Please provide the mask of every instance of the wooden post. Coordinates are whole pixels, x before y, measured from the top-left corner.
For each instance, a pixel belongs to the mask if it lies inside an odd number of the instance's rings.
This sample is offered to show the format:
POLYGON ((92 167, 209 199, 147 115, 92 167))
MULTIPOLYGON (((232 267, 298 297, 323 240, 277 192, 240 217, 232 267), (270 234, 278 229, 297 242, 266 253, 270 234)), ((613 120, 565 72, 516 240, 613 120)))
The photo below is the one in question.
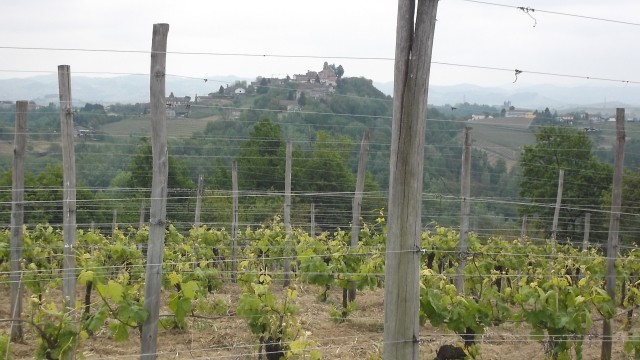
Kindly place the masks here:
MULTIPOLYGON (((606 291, 614 305, 616 303, 615 298, 616 275, 615 262, 619 249, 619 229, 621 213, 622 184, 624 161, 625 127, 625 108, 616 108, 616 144, 613 181, 610 219, 608 236, 607 261, 605 284, 606 291)), ((601 352, 601 359, 608 360, 612 359, 612 328, 610 319, 603 319, 603 334, 601 352)))
POLYGON ((152 142, 153 170, 151 197, 150 223, 145 282, 144 306, 149 315, 142 328, 141 337, 141 360, 151 360, 157 358, 157 336, 158 328, 164 245, 164 234, 166 222, 166 215, 168 176, 168 158, 166 124, 165 94, 167 35, 168 37, 169 24, 153 24, 153 32, 150 73, 150 95, 152 142))
POLYGON ((561 206, 563 187, 564 169, 559 169, 559 176, 557 192, 557 196, 554 215, 552 227, 551 239, 554 243, 557 239, 557 231, 559 216, 561 206))
POLYGON ((466 265, 466 259, 468 247, 469 218, 470 214, 470 186, 471 164, 471 145, 470 132, 471 128, 465 126, 464 131, 464 139, 462 157, 461 182, 461 216, 460 229, 459 252, 459 261, 455 285, 458 294, 464 294, 464 268, 466 265))
POLYGON ((139 225, 139 229, 141 229, 144 227, 145 221, 145 201, 143 200, 141 200, 140 212, 139 225))
POLYGON ((291 268, 290 257, 293 253, 291 220, 290 218, 291 204, 291 180, 292 146, 291 139, 288 139, 286 145, 285 174, 285 183, 284 206, 284 223, 286 231, 286 236, 284 252, 284 281, 283 286, 286 287, 290 285, 291 273, 291 268))
POLYGON ((316 234, 316 230, 315 215, 315 203, 311 203, 310 208, 310 234, 312 238, 315 238, 316 234))
POLYGON ((526 215, 525 214, 522 218, 521 232, 520 237, 520 242, 523 246, 524 245, 527 234, 527 224, 528 216, 526 215))
MULTIPOLYGON (((356 248, 359 242, 360 220, 364 188, 370 138, 370 133, 367 129, 364 134, 361 142, 357 174, 356 187, 352 204, 352 217, 351 240, 351 247, 356 248)), ((352 280, 348 294, 348 301, 355 301, 356 297, 356 283, 352 280)))
POLYGON ((232 163, 232 225, 231 232, 232 238, 232 280, 235 282, 237 278, 237 259, 238 237, 238 215, 239 211, 238 207, 238 190, 237 167, 237 162, 234 160, 232 163))
POLYGON ((58 70, 60 109, 62 147, 63 169, 63 235, 64 239, 63 258, 63 293, 65 305, 68 311, 71 311, 71 317, 74 318, 73 310, 75 306, 76 266, 74 249, 76 237, 76 188, 73 113, 71 93, 70 65, 59 65, 58 70))
MULTIPOLYGON (((17 319, 21 318, 23 303, 23 295, 21 263, 22 259, 23 232, 24 216, 24 161, 27 136, 27 117, 28 101, 16 101, 16 108, 12 178, 12 206, 10 224, 11 233, 10 242, 10 281, 11 285, 10 306, 10 318, 17 319)), ((19 342, 23 341, 23 328, 21 320, 11 322, 10 338, 12 342, 19 342)))
POLYGON ((364 134, 361 142, 357 174, 356 187, 352 204, 352 218, 351 241, 351 247, 357 247, 359 240, 360 222, 361 208, 363 196, 365 179, 370 137, 370 133, 367 129, 364 134))
POLYGON ((201 206, 202 198, 204 190, 204 179, 202 174, 200 174, 198 178, 198 184, 196 198, 195 212, 194 227, 199 228, 201 225, 201 206))
POLYGON ((392 132, 390 164, 388 230, 386 253, 384 311, 384 360, 417 360, 419 352, 419 273, 421 256, 420 245, 422 227, 421 220, 427 92, 438 0, 418 0, 416 9, 416 0, 398 0, 398 7, 395 62, 392 132))
POLYGON ((113 209, 112 222, 112 239, 116 238, 115 237, 116 232, 117 228, 117 209, 113 209))
POLYGON ((588 249, 589 241, 590 229, 590 225, 591 213, 587 213, 585 214, 584 225, 584 233, 582 250, 586 250, 588 249))

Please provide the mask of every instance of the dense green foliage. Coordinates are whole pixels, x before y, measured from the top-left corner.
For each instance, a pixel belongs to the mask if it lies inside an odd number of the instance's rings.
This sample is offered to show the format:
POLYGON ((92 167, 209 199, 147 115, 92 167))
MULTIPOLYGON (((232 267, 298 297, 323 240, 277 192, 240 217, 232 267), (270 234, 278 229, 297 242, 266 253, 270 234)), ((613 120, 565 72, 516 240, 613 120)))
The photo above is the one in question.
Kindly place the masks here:
MULTIPOLYGON (((594 322, 593 314, 608 319, 623 315, 639 305, 640 297, 637 282, 640 270, 638 249, 623 252, 617 264, 617 302, 612 302, 603 289, 606 259, 598 249, 578 250, 570 245, 561 246, 550 243, 470 236, 466 264, 462 271, 465 278, 465 289, 458 293, 452 283, 458 269, 458 232, 445 228, 437 227, 422 234, 422 248, 420 315, 421 323, 430 322, 432 326, 460 334, 469 354, 478 354, 482 350, 476 338, 488 329, 508 322, 528 326, 533 339, 546 343, 547 356, 552 359, 582 358, 582 344, 594 322)), ((168 315, 163 317, 162 326, 167 329, 184 329, 190 326, 192 318, 233 312, 229 305, 235 306, 235 313, 244 319, 260 345, 294 359, 304 355, 313 344, 305 335, 298 317, 300 310, 296 303, 297 288, 301 281, 316 284, 325 295, 334 286, 345 289, 354 281, 359 289, 383 286, 386 233, 384 221, 381 217, 375 224, 362 226, 358 248, 350 248, 349 234, 342 231, 318 234, 315 238, 297 228, 292 234, 296 247, 298 270, 293 285, 282 292, 275 292, 271 282, 281 280, 287 235, 284 226, 277 221, 253 230, 248 228, 238 234, 238 277, 244 289, 238 304, 227 304, 214 294, 222 282, 234 278, 228 272, 234 241, 225 229, 194 228, 186 235, 179 234, 173 226, 167 227, 163 271, 163 289, 168 315)), ((94 289, 100 299, 97 303, 88 301, 76 310, 84 313, 79 328, 50 297, 50 288, 60 286, 59 272, 63 262, 37 261, 41 259, 61 259, 62 232, 39 224, 33 231, 26 230, 24 247, 25 283, 31 296, 29 325, 36 329, 40 343, 37 358, 58 359, 88 336, 99 336, 98 330, 105 328, 117 342, 125 340, 144 323, 147 313, 142 306, 143 256, 139 245, 148 242, 148 229, 119 231, 109 238, 95 232, 78 231, 76 248, 77 276, 89 295, 94 289)), ((330 311, 330 316, 345 319, 357 308, 354 303, 342 310, 330 311)), ((1 276, 7 278, 9 251, 0 251, 1 276)), ((0 232, 0 249, 8 249, 9 231, 0 232)), ((629 352, 636 351, 636 339, 630 336, 626 347, 629 352)), ((633 328, 633 316, 627 316, 624 332, 633 328)), ((319 352, 314 352, 311 358, 319 358, 319 352)))
MULTIPOLYGON (((376 216, 376 210, 386 207, 385 191, 388 186, 392 99, 376 89, 368 79, 340 77, 334 94, 324 97, 305 95, 302 111, 286 111, 280 101, 300 99, 304 87, 291 80, 277 85, 264 77, 255 89, 242 96, 215 92, 222 105, 193 104, 191 117, 212 120, 190 136, 169 136, 169 193, 173 197, 168 210, 168 219, 181 229, 187 229, 193 221, 195 202, 195 184, 200 173, 204 176, 205 184, 202 218, 204 222, 223 224, 230 220, 231 161, 238 161, 240 193, 240 222, 248 224, 259 224, 282 211, 282 192, 284 188, 284 149, 287 138, 293 142, 293 221, 302 224, 309 222, 309 206, 316 203, 317 221, 324 229, 348 228, 350 220, 350 196, 336 196, 354 191, 360 139, 367 129, 371 134, 363 216, 370 221, 376 216)), ((114 208, 120 224, 133 224, 138 222, 141 201, 147 198, 151 175, 150 144, 144 133, 133 129, 129 135, 102 133, 101 129, 111 122, 122 122, 146 116, 148 105, 143 104, 102 106, 98 104, 87 104, 74 115, 76 124, 91 129, 91 135, 78 137, 76 141, 77 180, 87 192, 82 197, 90 204, 78 212, 80 223, 109 227, 114 208)), ((472 202, 472 228, 485 234, 513 234, 519 231, 521 214, 539 214, 533 224, 544 232, 550 228, 550 208, 530 207, 518 209, 512 202, 522 200, 536 204, 552 205, 557 181, 557 163, 523 171, 522 164, 540 161, 537 156, 548 157, 546 152, 534 152, 530 147, 525 149, 519 167, 476 148, 472 150, 471 195, 480 200, 472 202), (534 193, 540 184, 546 184, 543 193, 534 193)), ((430 107, 427 113, 425 157, 423 223, 436 222, 449 227, 458 224, 461 157, 461 137, 464 120, 471 114, 500 115, 497 108, 484 105, 464 103, 452 106, 430 107)), ((594 143, 602 138, 590 133, 591 142, 578 142, 577 146, 589 149, 588 164, 579 163, 583 153, 573 152, 567 142, 549 143, 559 155, 581 168, 575 173, 567 168, 568 182, 593 184, 594 191, 568 186, 564 198, 570 199, 589 194, 580 201, 569 201, 561 217, 564 238, 576 238, 581 230, 581 219, 585 209, 602 209, 602 197, 611 182, 594 159, 594 143)), ((54 105, 29 113, 29 136, 26 166, 29 179, 37 178, 40 183, 28 182, 28 187, 46 187, 46 164, 60 164, 60 144, 35 140, 55 140, 59 131, 59 115, 54 105)), ((2 218, 9 219, 10 156, 0 156, 0 169, 4 169, 2 177, 2 218)), ((0 126, 7 137, 12 133, 13 113, 0 113, 0 126)), ((594 216, 592 227, 602 235, 607 219, 594 216)), ((627 142, 629 153, 625 160, 630 167, 637 162, 633 154, 635 141, 627 142)), ((547 109, 537 112, 538 118, 551 123, 553 113, 547 109)), ((49 201, 49 193, 30 197, 30 201, 49 201)), ((38 216, 38 222, 56 223, 56 217, 38 216)), ((611 154, 598 150, 598 156, 611 162, 611 154)), ((27 203, 28 209, 36 203, 27 203)))
MULTIPOLYGON (((581 223, 585 212, 602 209, 602 196, 610 187, 612 172, 610 165, 599 162, 593 153, 591 141, 585 133, 564 127, 542 127, 536 134, 536 145, 525 146, 520 161, 522 172, 520 180, 520 195, 533 204, 521 208, 522 214, 535 214, 538 227, 548 236, 551 230, 550 225, 554 214, 555 206, 548 206, 555 203, 560 169, 564 169, 564 182, 557 239, 562 240, 570 239, 578 240, 583 237, 581 223)), ((602 223, 603 217, 596 214, 592 223, 602 223)))

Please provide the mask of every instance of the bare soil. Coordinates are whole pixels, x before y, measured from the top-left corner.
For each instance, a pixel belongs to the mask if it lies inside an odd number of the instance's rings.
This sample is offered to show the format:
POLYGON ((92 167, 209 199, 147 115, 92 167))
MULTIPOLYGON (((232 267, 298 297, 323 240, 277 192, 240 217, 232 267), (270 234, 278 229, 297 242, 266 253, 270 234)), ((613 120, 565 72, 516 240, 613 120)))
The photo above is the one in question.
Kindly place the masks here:
MULTIPOLYGON (((316 299, 319 287, 298 285, 299 297, 297 303, 300 308, 298 317, 305 332, 322 354, 324 359, 380 359, 382 354, 383 324, 383 289, 359 292, 356 300, 357 309, 344 324, 336 324, 329 317, 329 306, 340 306, 342 292, 333 288, 329 293, 329 300, 324 304, 316 299)), ((233 315, 241 291, 238 285, 227 284, 213 296, 226 300, 230 306, 230 315, 213 319, 191 318, 189 330, 181 331, 160 329, 158 341, 159 359, 257 359, 257 340, 252 336, 244 319, 233 315)), ((528 328, 508 324, 490 328, 478 340, 481 351, 480 360, 500 360, 504 359, 525 360, 545 359, 543 344, 530 338, 528 328)), ((77 353, 86 359, 134 359, 139 357, 140 343, 137 331, 132 331, 129 340, 123 343, 116 343, 105 328, 86 340, 81 340, 77 353)), ((421 328, 420 359, 434 359, 440 345, 461 343, 461 338, 455 334, 428 325, 421 328)), ((13 359, 33 359, 38 340, 33 329, 26 325, 24 344, 12 344, 11 351, 13 359)), ((592 334, 584 343, 584 359, 600 359, 600 354, 602 322, 595 320, 592 334)), ((6 287, 0 294, 0 319, 9 319, 9 291, 6 287)), ((622 340, 615 340, 613 359, 627 359, 622 340)), ((625 334, 621 329, 622 323, 615 320, 613 324, 618 339, 624 338, 625 334)), ((0 332, 9 333, 10 322, 0 322, 0 332)), ((166 308, 161 310, 161 314, 169 314, 166 308)), ((82 291, 78 291, 79 298, 82 291)))

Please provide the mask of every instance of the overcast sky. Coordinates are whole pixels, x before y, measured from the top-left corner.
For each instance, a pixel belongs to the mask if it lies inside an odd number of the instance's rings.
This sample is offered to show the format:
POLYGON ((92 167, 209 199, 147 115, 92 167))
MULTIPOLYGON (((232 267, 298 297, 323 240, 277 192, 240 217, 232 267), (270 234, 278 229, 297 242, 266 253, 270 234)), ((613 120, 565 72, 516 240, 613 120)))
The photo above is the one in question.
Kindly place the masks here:
MULTIPOLYGON (((152 23, 170 23, 168 51, 246 54, 312 55, 320 58, 294 58, 169 54, 167 61, 167 73, 203 78, 218 75, 235 75, 243 77, 291 75, 321 69, 323 61, 343 65, 346 76, 363 76, 382 82, 393 80, 393 60, 338 59, 329 57, 373 57, 392 58, 394 54, 397 6, 396 0, 333 0, 315 1, 301 0, 155 1, 119 0, 98 1, 78 0, 25 0, 3 2, 0 46, 134 50, 150 50, 152 23)), ((432 61, 636 81, 640 81, 640 27, 550 14, 538 11, 531 13, 536 22, 521 10, 460 0, 440 0, 432 61)), ((149 73, 149 54, 37 51, 0 49, 0 78, 26 77, 35 74, 11 72, 17 70, 34 70, 55 71, 60 64, 70 64, 72 72, 104 72, 149 73)), ((502 85, 515 87, 523 84, 594 85, 594 81, 522 73, 515 85, 513 73, 433 64, 430 83, 441 85, 466 83, 488 86, 502 85)), ((501 4, 640 23, 640 0, 565 0, 517 1, 495 0, 501 4)))

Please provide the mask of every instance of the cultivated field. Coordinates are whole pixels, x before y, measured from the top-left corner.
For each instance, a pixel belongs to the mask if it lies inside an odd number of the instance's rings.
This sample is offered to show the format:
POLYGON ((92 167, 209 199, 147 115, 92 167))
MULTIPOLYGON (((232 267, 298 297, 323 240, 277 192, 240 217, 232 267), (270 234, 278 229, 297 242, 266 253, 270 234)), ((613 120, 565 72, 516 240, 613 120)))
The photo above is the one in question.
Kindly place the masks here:
MULTIPOLYGON (((151 125, 149 116, 143 117, 130 117, 118 122, 107 124, 101 127, 101 131, 109 135, 116 136, 150 136, 150 129, 151 125)), ((219 116, 211 116, 206 118, 198 119, 183 118, 167 119, 166 123, 167 129, 167 135, 170 137, 189 137, 195 132, 201 132, 205 129, 208 122, 218 120, 219 116)))

